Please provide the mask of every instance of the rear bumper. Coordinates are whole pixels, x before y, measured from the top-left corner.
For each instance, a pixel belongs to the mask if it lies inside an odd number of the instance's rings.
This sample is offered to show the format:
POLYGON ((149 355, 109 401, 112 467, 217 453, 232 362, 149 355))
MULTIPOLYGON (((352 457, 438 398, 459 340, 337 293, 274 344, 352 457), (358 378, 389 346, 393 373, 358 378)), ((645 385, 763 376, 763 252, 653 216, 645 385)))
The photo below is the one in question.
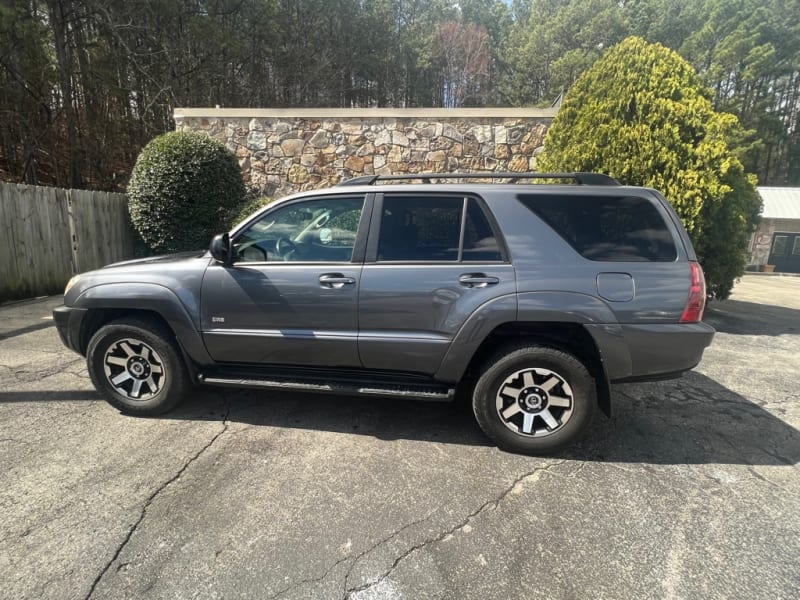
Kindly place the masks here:
POLYGON ((679 376, 684 372, 693 368, 700 362, 704 351, 712 342, 715 331, 712 327, 704 323, 694 323, 688 324, 676 323, 674 324, 656 324, 605 326, 587 326, 597 344, 602 356, 608 377, 611 382, 641 381, 665 379, 679 376))
POLYGON ((80 340, 81 325, 88 309, 69 307, 63 305, 53 309, 53 318, 60 338, 63 344, 75 352, 81 353, 80 340))

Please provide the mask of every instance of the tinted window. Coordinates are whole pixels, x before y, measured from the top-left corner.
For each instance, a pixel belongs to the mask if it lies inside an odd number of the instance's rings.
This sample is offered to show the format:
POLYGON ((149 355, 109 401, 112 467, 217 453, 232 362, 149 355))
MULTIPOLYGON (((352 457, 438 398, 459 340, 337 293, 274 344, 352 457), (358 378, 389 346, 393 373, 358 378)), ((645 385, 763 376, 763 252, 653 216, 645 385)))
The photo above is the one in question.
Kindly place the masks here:
POLYGON ((497 239, 486 216, 476 200, 471 198, 468 202, 468 206, 465 227, 462 261, 500 261, 502 257, 497 239))
POLYGON ((378 260, 387 261, 457 261, 461 227, 461 217, 464 201, 462 197, 394 197, 388 196, 384 198, 378 249, 378 260))
POLYGON ((364 201, 363 197, 349 198, 336 198, 298 202, 269 211, 236 237, 234 245, 238 262, 292 261, 313 262, 345 262, 351 260, 352 254, 364 201))
POLYGON ((585 258, 598 261, 674 261, 677 256, 673 238, 658 210, 646 198, 632 197, 612 197, 519 195, 520 201, 541 218, 585 258))
POLYGON ((460 257, 463 262, 483 262, 502 261, 502 254, 497 237, 484 211, 474 198, 467 199, 467 210, 465 218, 462 214, 465 201, 464 197, 442 197, 386 196, 384 200, 378 248, 378 261, 459 261, 459 247, 463 223, 463 250, 460 257))

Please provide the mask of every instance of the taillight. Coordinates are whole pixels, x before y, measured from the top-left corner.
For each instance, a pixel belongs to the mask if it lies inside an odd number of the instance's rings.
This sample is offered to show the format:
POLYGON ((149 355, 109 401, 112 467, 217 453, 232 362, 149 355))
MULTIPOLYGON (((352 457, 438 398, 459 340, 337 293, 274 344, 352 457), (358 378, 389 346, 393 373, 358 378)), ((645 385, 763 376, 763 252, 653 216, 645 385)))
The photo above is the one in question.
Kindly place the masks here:
POLYGON ((691 276, 691 282, 689 294, 685 308, 682 316, 679 322, 692 323, 701 321, 705 307, 706 295, 706 288, 704 275, 701 266, 696 262, 690 262, 691 276))

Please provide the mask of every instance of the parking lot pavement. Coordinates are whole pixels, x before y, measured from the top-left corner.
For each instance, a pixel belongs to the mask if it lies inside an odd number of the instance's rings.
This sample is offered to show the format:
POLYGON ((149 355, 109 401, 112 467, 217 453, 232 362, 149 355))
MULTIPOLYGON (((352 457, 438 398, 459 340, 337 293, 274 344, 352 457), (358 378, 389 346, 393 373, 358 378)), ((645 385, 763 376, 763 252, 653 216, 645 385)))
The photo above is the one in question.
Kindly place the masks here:
POLYGON ((80 357, 62 347, 48 317, 57 297, 0 308, 0 598, 335 598, 339 599, 518 598, 793 598, 800 587, 800 432, 798 357, 800 353, 800 278, 751 277, 739 283, 730 301, 713 303, 706 317, 720 331, 700 367, 680 380, 616 387, 613 397, 615 417, 598 417, 588 438, 564 455, 545 459, 510 455, 488 445, 465 406, 316 396, 200 391, 178 411, 157 419, 126 418, 97 398, 80 357))

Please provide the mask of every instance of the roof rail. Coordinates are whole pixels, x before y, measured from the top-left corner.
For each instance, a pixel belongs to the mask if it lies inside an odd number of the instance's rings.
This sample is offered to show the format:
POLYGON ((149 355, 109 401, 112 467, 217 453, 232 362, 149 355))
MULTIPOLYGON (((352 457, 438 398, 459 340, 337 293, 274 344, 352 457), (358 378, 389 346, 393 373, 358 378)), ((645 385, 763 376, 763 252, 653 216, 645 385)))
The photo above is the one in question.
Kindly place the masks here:
POLYGON ((337 185, 341 186, 372 185, 380 181, 421 180, 426 183, 430 183, 435 179, 507 179, 513 182, 523 179, 571 179, 580 185, 598 185, 619 186, 620 184, 617 180, 605 174, 585 172, 565 173, 516 172, 477 172, 473 173, 425 173, 386 175, 368 175, 346 180, 337 185))

